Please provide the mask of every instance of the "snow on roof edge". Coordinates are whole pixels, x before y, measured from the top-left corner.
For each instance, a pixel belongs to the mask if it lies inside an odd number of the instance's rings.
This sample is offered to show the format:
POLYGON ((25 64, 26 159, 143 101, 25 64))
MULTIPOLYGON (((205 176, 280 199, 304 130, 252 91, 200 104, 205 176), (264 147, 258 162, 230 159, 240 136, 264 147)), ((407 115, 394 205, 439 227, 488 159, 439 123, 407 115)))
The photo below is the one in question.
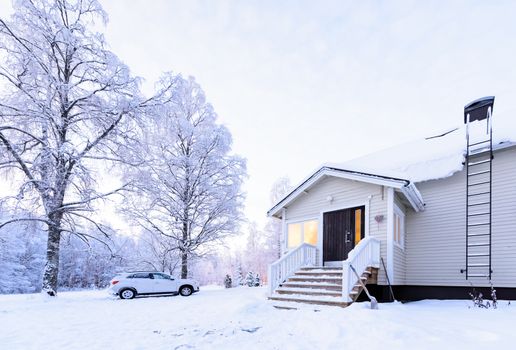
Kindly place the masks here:
MULTIPOLYGON (((457 172, 462 170, 466 152, 466 124, 455 128, 436 136, 429 137, 398 145, 341 163, 331 164, 335 167, 388 175, 407 179, 414 183, 445 178, 451 176, 457 172)), ((509 147, 516 143, 516 121, 499 118, 493 125, 493 150, 509 147)), ((477 140, 487 138, 485 121, 476 121, 469 124, 470 139, 477 140)))

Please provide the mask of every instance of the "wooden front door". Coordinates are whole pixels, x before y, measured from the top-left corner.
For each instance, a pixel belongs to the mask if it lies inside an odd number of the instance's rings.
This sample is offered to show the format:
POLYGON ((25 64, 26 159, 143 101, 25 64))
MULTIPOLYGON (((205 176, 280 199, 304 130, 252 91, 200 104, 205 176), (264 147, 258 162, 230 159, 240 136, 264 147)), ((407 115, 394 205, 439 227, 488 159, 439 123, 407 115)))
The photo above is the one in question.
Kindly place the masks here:
POLYGON ((323 261, 327 262, 342 261, 347 259, 349 251, 353 249, 358 242, 364 237, 364 207, 359 207, 323 213, 323 261))

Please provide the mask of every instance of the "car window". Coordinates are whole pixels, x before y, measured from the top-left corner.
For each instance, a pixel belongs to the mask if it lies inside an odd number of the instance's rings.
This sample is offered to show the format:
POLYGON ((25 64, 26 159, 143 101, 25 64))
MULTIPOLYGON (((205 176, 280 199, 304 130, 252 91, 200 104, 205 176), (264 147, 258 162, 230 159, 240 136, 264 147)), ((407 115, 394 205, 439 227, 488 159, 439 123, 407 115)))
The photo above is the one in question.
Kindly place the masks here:
POLYGON ((154 278, 157 279, 165 279, 170 280, 171 278, 171 277, 165 274, 157 273, 153 273, 154 278))
POLYGON ((149 273, 136 273, 134 274, 127 277, 128 278, 152 278, 149 273))

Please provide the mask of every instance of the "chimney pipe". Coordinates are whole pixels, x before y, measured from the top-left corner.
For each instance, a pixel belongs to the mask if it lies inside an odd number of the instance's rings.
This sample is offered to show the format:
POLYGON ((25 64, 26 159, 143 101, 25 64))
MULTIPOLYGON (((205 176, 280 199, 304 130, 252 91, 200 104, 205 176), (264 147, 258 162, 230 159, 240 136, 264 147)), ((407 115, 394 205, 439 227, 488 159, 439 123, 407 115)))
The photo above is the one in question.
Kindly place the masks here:
POLYGON ((476 100, 468 104, 464 108, 464 123, 466 124, 473 121, 486 119, 490 113, 492 114, 495 96, 488 96, 476 100))

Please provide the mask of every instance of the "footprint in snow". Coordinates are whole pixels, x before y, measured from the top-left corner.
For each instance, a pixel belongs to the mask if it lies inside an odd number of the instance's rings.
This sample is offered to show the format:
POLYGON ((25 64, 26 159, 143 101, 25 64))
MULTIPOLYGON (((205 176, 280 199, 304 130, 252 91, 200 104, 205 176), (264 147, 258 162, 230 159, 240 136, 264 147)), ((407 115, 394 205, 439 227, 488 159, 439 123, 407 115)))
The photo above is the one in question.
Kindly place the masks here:
POLYGON ((254 333, 262 327, 253 327, 251 328, 241 328, 242 331, 250 333, 254 333))
POLYGON ((188 344, 182 344, 180 345, 175 347, 174 350, 187 349, 191 349, 195 347, 188 344))

